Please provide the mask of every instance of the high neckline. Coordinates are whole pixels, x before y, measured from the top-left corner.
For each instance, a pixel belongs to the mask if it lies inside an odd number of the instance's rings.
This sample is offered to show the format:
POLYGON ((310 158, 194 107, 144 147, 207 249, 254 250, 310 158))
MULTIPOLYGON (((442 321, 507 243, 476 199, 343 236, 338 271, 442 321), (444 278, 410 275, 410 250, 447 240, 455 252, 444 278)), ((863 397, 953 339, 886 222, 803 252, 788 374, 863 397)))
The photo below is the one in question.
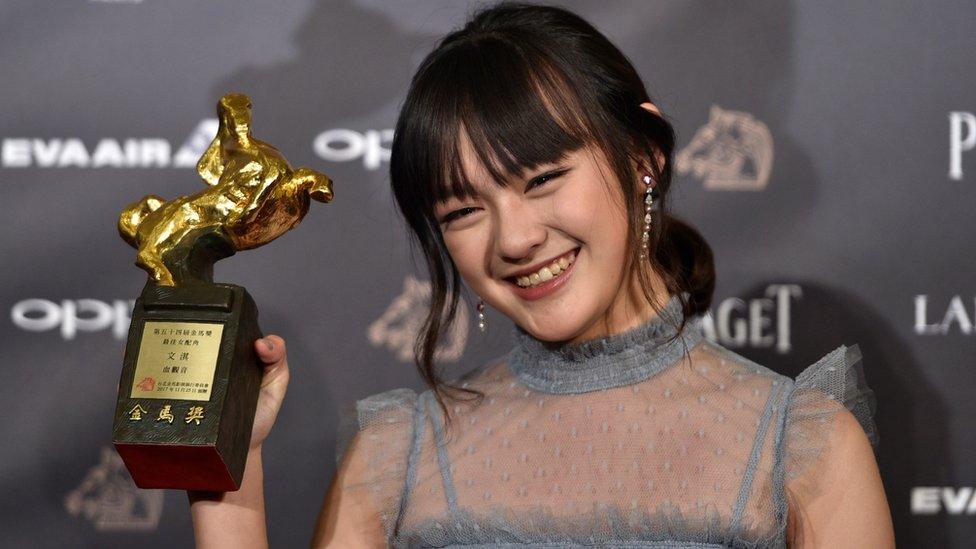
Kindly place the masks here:
POLYGON ((533 390, 549 393, 581 393, 627 385, 648 379, 678 361, 686 350, 696 346, 703 337, 701 330, 701 315, 690 317, 678 337, 670 341, 677 331, 675 324, 680 324, 682 313, 680 297, 676 294, 671 296, 660 314, 629 330, 596 339, 553 347, 533 337, 517 324, 513 331, 515 344, 508 356, 509 368, 521 383, 533 390))

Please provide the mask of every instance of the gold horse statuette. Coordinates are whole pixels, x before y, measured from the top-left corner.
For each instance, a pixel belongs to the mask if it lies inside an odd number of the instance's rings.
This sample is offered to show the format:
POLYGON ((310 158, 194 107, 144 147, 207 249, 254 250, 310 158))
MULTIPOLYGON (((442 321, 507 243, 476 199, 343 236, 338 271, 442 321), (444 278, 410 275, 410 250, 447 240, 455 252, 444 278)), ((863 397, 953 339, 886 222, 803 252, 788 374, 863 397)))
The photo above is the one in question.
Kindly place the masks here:
POLYGON ((197 282, 212 282, 212 262, 242 250, 254 248, 268 243, 299 224, 310 208, 310 199, 328 204, 333 198, 332 181, 326 175, 305 167, 293 170, 277 148, 251 136, 251 101, 245 94, 229 93, 218 101, 219 130, 197 165, 197 171, 209 186, 197 193, 166 201, 156 195, 148 195, 125 208, 119 217, 118 228, 123 239, 138 250, 136 265, 147 271, 152 281, 161 286, 175 286, 197 282))

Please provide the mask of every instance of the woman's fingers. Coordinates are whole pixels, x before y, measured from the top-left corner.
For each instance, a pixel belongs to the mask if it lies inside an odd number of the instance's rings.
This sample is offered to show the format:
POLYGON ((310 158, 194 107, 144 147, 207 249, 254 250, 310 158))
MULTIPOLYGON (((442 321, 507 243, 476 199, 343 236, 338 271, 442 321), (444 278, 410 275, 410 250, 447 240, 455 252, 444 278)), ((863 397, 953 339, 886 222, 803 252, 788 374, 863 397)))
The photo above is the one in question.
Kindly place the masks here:
POLYGON ((280 361, 285 359, 286 353, 285 341, 280 337, 276 335, 268 335, 255 341, 255 349, 260 359, 267 365, 272 365, 280 361))
POLYGON ((255 341, 254 346, 259 358, 264 365, 264 369, 252 432, 251 443, 252 449, 260 446, 271 430, 281 406, 286 392, 290 374, 288 365, 286 347, 284 339, 275 335, 269 335, 255 341))

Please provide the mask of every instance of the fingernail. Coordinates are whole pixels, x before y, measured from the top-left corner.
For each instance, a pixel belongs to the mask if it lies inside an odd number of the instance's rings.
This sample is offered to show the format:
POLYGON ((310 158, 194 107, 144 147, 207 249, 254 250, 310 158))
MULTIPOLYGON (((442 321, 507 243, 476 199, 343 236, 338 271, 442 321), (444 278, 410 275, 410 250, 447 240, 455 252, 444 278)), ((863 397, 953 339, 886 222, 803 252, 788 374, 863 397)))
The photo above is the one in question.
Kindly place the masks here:
POLYGON ((274 349, 274 345, 272 341, 266 338, 262 338, 262 340, 269 351, 274 349))

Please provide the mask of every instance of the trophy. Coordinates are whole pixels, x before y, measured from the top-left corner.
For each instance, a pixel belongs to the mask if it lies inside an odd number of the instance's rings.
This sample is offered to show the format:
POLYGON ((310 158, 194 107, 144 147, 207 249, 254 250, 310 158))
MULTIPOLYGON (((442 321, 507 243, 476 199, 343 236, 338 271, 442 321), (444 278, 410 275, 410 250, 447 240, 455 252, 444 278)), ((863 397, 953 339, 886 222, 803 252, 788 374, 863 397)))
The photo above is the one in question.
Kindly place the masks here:
POLYGON ((251 104, 247 95, 230 93, 218 101, 219 128, 216 136, 200 159, 196 169, 208 186, 199 192, 167 201, 151 194, 123 209, 117 226, 123 239, 138 250, 136 264, 150 274, 132 312, 114 420, 113 443, 138 487, 215 491, 237 491, 242 479, 263 372, 253 344, 261 335, 254 300, 242 286, 213 282, 213 263, 234 253, 266 244, 297 225, 309 210, 311 200, 327 203, 333 199, 332 182, 326 175, 307 168, 292 169, 278 149, 251 136, 251 104))

